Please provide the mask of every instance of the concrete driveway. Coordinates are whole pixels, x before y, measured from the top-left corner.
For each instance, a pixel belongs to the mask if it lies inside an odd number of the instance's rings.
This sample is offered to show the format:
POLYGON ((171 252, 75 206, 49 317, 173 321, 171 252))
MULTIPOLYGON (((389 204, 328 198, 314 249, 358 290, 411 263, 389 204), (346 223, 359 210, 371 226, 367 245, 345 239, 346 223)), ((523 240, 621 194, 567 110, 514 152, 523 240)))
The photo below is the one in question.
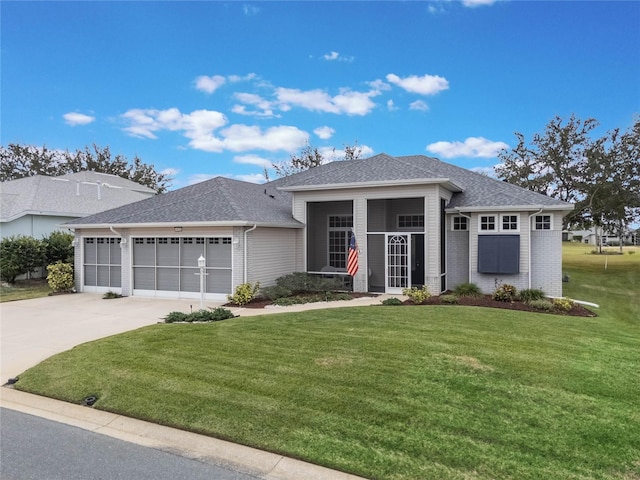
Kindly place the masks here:
MULTIPOLYGON (((199 309, 199 300, 172 300, 152 298, 127 297, 118 299, 104 300, 100 294, 81 294, 61 295, 28 300, 0 303, 0 385, 50 356, 69 349, 79 344, 142 327, 156 323, 170 311, 178 311, 189 312, 192 305, 194 311, 199 309)), ((219 305, 207 301, 206 306, 210 307, 219 305)))

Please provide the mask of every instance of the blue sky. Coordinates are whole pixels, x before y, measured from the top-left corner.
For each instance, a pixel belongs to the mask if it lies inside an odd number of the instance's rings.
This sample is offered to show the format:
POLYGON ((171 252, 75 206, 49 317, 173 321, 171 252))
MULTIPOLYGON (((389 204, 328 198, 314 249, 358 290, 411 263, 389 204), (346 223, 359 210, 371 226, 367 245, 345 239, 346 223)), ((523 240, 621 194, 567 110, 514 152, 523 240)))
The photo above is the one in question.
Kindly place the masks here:
POLYGON ((1 1, 1 144, 18 143, 71 151, 95 143, 131 158, 135 156, 173 174, 173 189, 218 175, 260 182, 264 166, 286 160, 308 142, 330 156, 357 141, 367 156, 383 152, 393 155, 427 154, 470 169, 487 170, 497 163, 498 149, 515 145, 515 130, 528 136, 541 131, 554 116, 595 117, 601 123, 596 135, 616 127, 629 128, 640 109, 640 2, 498 1, 487 0, 406 2, 150 2, 33 2, 1 1))

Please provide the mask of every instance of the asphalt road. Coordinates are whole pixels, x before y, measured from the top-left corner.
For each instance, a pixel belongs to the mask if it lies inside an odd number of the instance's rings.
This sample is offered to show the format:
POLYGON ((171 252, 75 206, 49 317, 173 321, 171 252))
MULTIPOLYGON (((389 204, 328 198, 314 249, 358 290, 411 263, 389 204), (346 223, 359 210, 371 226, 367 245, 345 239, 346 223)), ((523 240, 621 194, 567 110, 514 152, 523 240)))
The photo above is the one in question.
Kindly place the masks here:
POLYGON ((119 479, 134 480, 254 480, 258 478, 221 467, 186 458, 170 453, 129 443, 103 435, 0 407, 0 479, 7 480, 45 479, 50 480, 115 480, 119 479))

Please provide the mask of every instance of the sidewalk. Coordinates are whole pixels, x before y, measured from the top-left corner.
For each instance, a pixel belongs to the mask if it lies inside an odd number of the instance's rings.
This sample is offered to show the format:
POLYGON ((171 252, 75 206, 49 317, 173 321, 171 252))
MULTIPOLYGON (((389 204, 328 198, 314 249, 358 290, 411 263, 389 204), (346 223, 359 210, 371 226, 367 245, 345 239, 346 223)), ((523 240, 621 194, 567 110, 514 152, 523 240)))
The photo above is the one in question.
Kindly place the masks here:
MULTIPOLYGON (((0 304, 0 341, 1 345, 0 385, 48 357, 83 343, 160 322, 162 317, 171 311, 187 311, 199 309, 199 302, 191 300, 170 300, 151 298, 129 297, 112 300, 103 300, 100 295, 74 294, 0 304)), ((25 393, 6 386, 0 389, 0 406, 92 431, 123 440, 205 462, 223 466, 267 480, 358 480, 358 477, 297 460, 205 436, 158 425, 86 407, 25 393)), ((249 316, 355 306, 378 305, 387 295, 364 297, 348 301, 323 302, 261 309, 243 308, 230 308, 234 315, 249 316)), ((220 306, 212 302, 206 302, 206 308, 220 306)))

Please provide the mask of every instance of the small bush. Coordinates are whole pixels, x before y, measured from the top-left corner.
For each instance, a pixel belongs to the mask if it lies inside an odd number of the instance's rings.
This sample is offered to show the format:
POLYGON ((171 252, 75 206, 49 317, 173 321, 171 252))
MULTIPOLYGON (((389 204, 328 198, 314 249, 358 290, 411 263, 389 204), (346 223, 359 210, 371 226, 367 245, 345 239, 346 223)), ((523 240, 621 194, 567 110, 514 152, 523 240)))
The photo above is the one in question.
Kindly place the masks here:
POLYGON ((629 253, 627 254, 632 255, 636 253, 634 250, 631 250, 627 252, 629 253))
POLYGON ((395 297, 391 297, 381 301, 382 305, 389 306, 398 306, 403 304, 403 302, 399 299, 395 297))
POLYGON ((551 311, 554 307, 552 302, 546 299, 535 299, 537 300, 532 300, 526 303, 528 304, 528 305, 537 310, 547 311, 551 311))
POLYGON ((479 287, 474 283, 464 283, 459 285, 454 289, 454 293, 459 297, 478 297, 483 295, 479 287))
POLYGON ((219 321, 235 317, 232 312, 222 307, 218 307, 214 309, 204 310, 199 310, 188 314, 186 313, 175 311, 171 312, 166 316, 164 318, 165 323, 186 322, 190 323, 195 322, 212 322, 219 321))
POLYGON ((165 322, 165 323, 184 322, 188 316, 188 314, 181 312, 177 311, 173 311, 168 314, 163 318, 165 322))
POLYGON ((276 285, 290 291, 292 296, 301 293, 309 293, 324 292, 344 289, 344 284, 340 278, 326 278, 319 276, 309 274, 305 272, 294 272, 294 273, 283 276, 276 279, 276 285))
POLYGON ((112 291, 107 291, 103 296, 102 298, 105 299, 115 299, 124 297, 122 295, 112 291))
POLYGON ((459 303, 459 299, 457 295, 452 295, 449 294, 445 295, 441 295, 440 298, 441 303, 446 304, 457 304, 459 303))
POLYGON ((63 263, 59 261, 59 262, 47 266, 47 280, 50 287, 55 293, 72 291, 74 284, 74 280, 73 275, 74 271, 72 265, 68 263, 63 263))
POLYGON ((539 289, 524 289, 519 292, 518 297, 520 300, 527 303, 545 298, 545 295, 543 291, 539 289))
POLYGON ((73 264, 74 258, 74 248, 72 243, 74 238, 72 234, 59 231, 54 231, 47 237, 42 240, 45 252, 46 262, 48 264, 52 264, 59 261, 73 264))
POLYGON ((570 299, 562 297, 564 298, 557 298, 553 300, 553 306, 555 310, 562 312, 567 312, 571 310, 573 306, 573 302, 570 299))
POLYGON ((513 302, 517 297, 517 290, 515 286, 508 284, 503 284, 498 287, 495 291, 493 295, 493 299, 497 301, 506 302, 513 302))
POLYGON ((233 295, 227 295, 228 301, 234 304, 239 306, 243 306, 249 303, 255 298, 260 286, 259 282, 252 284, 248 282, 237 286, 233 295))
POLYGON ((415 287, 409 288, 404 288, 402 291, 403 295, 408 297, 416 304, 422 304, 431 296, 425 284, 422 288, 415 287))
POLYGON ((292 292, 288 288, 278 285, 263 287, 260 291, 260 296, 269 300, 274 301, 278 299, 291 296, 292 292))
POLYGON ((45 247, 43 242, 27 236, 20 235, 5 238, 0 241, 0 276, 2 280, 10 283, 14 283, 17 276, 24 274, 29 274, 38 268, 46 265, 45 247))

